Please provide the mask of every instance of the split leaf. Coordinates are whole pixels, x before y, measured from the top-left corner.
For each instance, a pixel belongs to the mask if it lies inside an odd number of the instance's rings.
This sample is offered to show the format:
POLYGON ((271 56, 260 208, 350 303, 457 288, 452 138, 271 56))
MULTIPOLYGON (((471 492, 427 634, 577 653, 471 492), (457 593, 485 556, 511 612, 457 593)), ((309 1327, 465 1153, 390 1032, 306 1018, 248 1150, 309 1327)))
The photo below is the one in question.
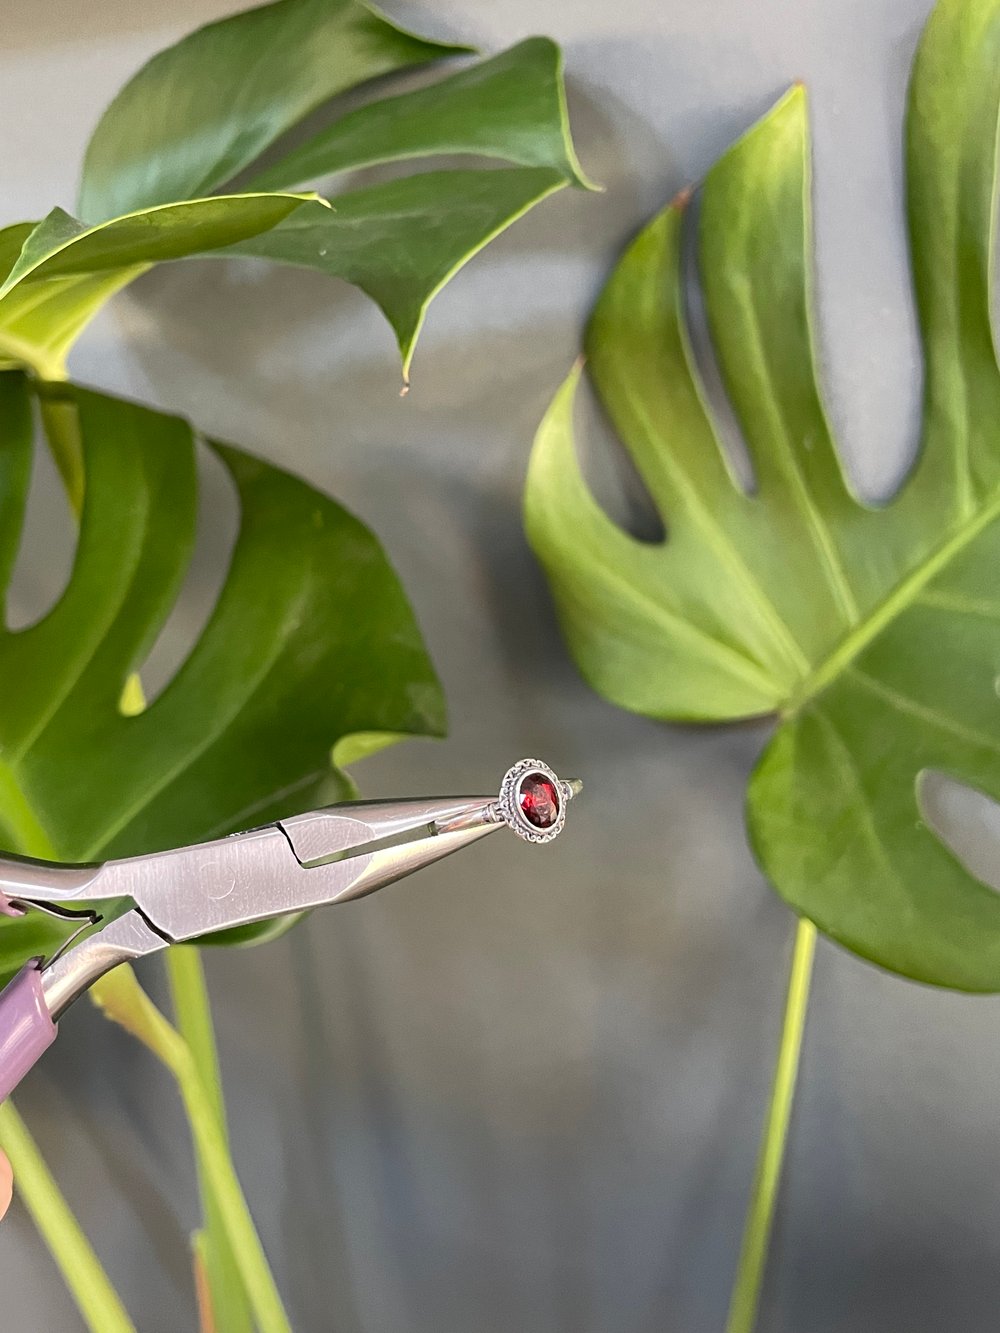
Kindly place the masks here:
POLYGON ((1000 800, 1000 605, 995 576, 1000 557, 1000 383, 990 323, 1000 97, 1000 3, 996 0, 941 0, 924 33, 911 84, 907 134, 910 235, 927 372, 920 456, 891 503, 878 509, 859 501, 844 474, 822 404, 811 323, 809 156, 805 92, 797 86, 713 167, 704 183, 697 252, 711 341, 755 471, 752 493, 740 488, 711 416, 689 344, 681 271, 682 199, 654 219, 627 251, 599 301, 586 339, 590 374, 668 530, 663 544, 637 542, 605 516, 583 481, 572 442, 573 375, 557 397, 539 433, 526 487, 529 538, 548 570, 567 639, 583 672, 599 691, 624 707, 662 719, 719 721, 777 712, 782 720, 751 781, 747 808, 751 838, 763 870, 793 907, 851 950, 910 977, 967 990, 1000 991, 1000 895, 976 879, 926 824, 919 801, 923 775, 938 770, 1000 800))
MULTIPOLYGON (((240 528, 221 591, 207 625, 172 679, 141 713, 126 716, 120 703, 125 682, 142 664, 176 598, 191 556, 198 499, 195 435, 184 420, 68 384, 60 387, 64 406, 76 418, 85 484, 77 550, 69 585, 51 610, 25 630, 0 629, 0 841, 13 851, 64 861, 90 861, 197 841, 352 795, 352 782, 330 763, 331 747, 354 734, 437 735, 445 727, 442 694, 401 586, 373 534, 340 506, 302 481, 226 445, 211 444, 237 489, 240 528)), ((18 372, 0 373, 0 590, 6 589, 17 552, 32 457, 31 383, 18 372)), ((0 922, 0 969, 7 972, 38 950, 35 917, 0 922)))
POLYGON ((373 96, 309 135, 301 127, 306 117, 340 93, 370 86, 375 79, 469 51, 404 32, 360 0, 279 0, 210 24, 156 55, 121 91, 104 113, 86 153, 77 221, 58 208, 31 232, 23 224, 0 233, 0 359, 52 379, 63 378, 70 348, 102 304, 154 263, 197 255, 245 254, 313 269, 355 283, 381 306, 397 334, 406 375, 428 304, 446 282, 486 244, 540 200, 570 184, 588 186, 570 138, 560 49, 546 38, 533 38, 427 86, 391 97, 373 96), (360 168, 445 155, 491 158, 475 167, 413 175, 339 195, 332 209, 313 195, 299 226, 287 226, 304 196, 288 195, 283 182, 317 180, 360 168), (301 142, 287 137, 299 126, 301 142))

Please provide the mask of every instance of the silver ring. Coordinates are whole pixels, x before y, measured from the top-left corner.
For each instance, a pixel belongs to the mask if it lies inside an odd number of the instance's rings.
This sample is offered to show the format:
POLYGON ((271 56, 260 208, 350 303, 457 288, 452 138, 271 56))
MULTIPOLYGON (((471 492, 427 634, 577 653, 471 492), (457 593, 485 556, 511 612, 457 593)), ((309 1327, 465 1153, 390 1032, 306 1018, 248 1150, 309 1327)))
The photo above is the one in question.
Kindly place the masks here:
POLYGON ((532 843, 547 843, 559 835, 565 823, 567 804, 583 788, 580 780, 562 781, 549 766, 539 760, 526 758, 513 765, 504 776, 498 800, 490 812, 496 822, 504 822, 521 838, 532 843))

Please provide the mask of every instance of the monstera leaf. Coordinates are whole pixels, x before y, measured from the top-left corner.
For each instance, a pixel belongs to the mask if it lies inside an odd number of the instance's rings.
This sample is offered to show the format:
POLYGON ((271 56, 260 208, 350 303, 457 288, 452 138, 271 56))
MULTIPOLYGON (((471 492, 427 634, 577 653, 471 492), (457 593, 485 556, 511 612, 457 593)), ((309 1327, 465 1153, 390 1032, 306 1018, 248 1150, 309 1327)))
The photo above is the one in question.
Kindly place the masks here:
POLYGON ((811 331, 809 159, 805 92, 797 86, 711 169, 705 182, 697 240, 700 275, 714 351, 752 459, 753 489, 741 488, 712 420, 689 345, 679 266, 684 198, 656 217, 629 248, 600 299, 586 340, 590 374, 667 527, 664 543, 643 543, 626 534, 600 510, 582 478, 574 451, 571 416, 577 371, 559 393, 539 433, 526 488, 527 532, 548 572, 570 648, 590 683, 619 705, 660 719, 725 720, 777 712, 781 723, 752 777, 747 805, 750 833, 761 867, 794 909, 853 951, 908 976, 965 990, 1000 990, 1000 896, 975 878, 926 825, 919 800, 923 774, 939 771, 1000 800, 1000 383, 990 324, 1000 67, 1000 4, 995 0, 941 0, 924 34, 912 77, 907 128, 910 241, 926 365, 922 438, 918 459, 890 504, 877 509, 860 501, 843 472, 822 404, 811 331))
MULTIPOLYGON (((340 506, 294 477, 225 445, 210 444, 232 479, 239 503, 239 529, 224 583, 209 621, 175 676, 144 710, 132 716, 121 702, 126 681, 141 665, 175 601, 192 552, 198 499, 195 436, 186 421, 67 384, 57 389, 77 428, 86 482, 76 555, 68 586, 51 610, 27 629, 0 632, 0 845, 23 854, 82 862, 212 837, 350 794, 351 781, 329 761, 332 746, 359 751, 370 735, 441 734, 445 722, 441 691, 400 585, 373 534, 340 506)), ((6 590, 17 553, 33 450, 30 380, 18 372, 0 373, 0 591, 6 590)), ((38 951, 39 919, 31 916, 0 924, 0 969, 7 970, 38 951)))
POLYGON ((304 266, 355 283, 380 305, 397 335, 406 375, 427 306, 435 294, 470 257, 535 203, 568 184, 588 185, 576 159, 568 129, 560 51, 551 41, 537 37, 416 91, 366 102, 291 147, 283 137, 327 100, 376 78, 469 52, 467 48, 429 41, 404 31, 359 0, 280 0, 203 27, 153 58, 120 92, 101 119, 86 152, 77 221, 58 208, 36 227, 24 223, 0 233, 0 268, 8 274, 0 295, 0 359, 30 366, 46 378, 60 378, 72 343, 104 302, 153 263, 198 255, 238 254, 304 266), (377 164, 445 155, 472 155, 508 164, 504 170, 465 167, 413 175, 339 194, 334 209, 316 195, 288 194, 288 187, 377 164), (17 240, 25 247, 20 257, 5 255, 17 240))
POLYGON ((94 220, 208 193, 250 166, 277 139, 332 97, 373 79, 467 52, 470 48, 429 41, 405 31, 359 0, 279 0, 208 24, 153 57, 120 91, 98 124, 87 149, 80 195, 81 213, 94 220))
POLYGON ((247 195, 201 199, 157 207, 89 227, 57 208, 34 228, 19 224, 0 232, 0 257, 22 235, 22 248, 12 259, 0 288, 0 357, 8 363, 27 363, 49 378, 60 378, 69 348, 105 300, 155 263, 186 257, 228 246, 276 225, 311 196, 283 194, 247 195))

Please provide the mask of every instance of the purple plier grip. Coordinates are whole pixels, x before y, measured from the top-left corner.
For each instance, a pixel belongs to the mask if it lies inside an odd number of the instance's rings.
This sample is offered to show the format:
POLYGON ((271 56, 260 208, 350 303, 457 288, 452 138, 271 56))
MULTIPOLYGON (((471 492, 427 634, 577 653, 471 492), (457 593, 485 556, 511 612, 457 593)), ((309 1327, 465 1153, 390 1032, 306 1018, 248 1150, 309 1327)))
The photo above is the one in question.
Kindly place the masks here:
POLYGON ((7 1098, 55 1039, 58 1029, 50 1014, 43 992, 39 959, 27 963, 0 994, 0 1103, 7 1098))

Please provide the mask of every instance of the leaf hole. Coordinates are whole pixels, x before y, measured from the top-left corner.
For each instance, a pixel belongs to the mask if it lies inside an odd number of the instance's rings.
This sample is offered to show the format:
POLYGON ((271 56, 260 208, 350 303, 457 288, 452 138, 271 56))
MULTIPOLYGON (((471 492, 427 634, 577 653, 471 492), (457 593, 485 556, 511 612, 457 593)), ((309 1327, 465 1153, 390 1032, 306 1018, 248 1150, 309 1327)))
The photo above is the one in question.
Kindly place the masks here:
MULTIPOLYGON (((237 491, 231 475, 213 450, 199 441, 197 448, 198 482, 198 504, 194 550, 176 600, 138 671, 147 707, 160 695, 177 673, 203 634, 225 584, 233 548, 239 531, 240 517, 237 491)), ((129 712, 126 686, 126 697, 122 711, 129 712)))
POLYGON ((581 380, 574 411, 576 429, 574 433, 582 473, 595 500, 610 519, 638 542, 659 546, 666 540, 667 532, 664 522, 636 466, 597 399, 588 379, 585 375, 581 380))
POLYGON ((31 474, 19 547, 8 590, 6 617, 6 627, 12 631, 24 630, 41 621, 61 598, 69 583, 77 546, 77 523, 52 454, 36 419, 36 425, 31 474))
POLYGON ((1000 805, 989 796, 940 772, 929 770, 920 774, 917 781, 917 800, 920 811, 927 824, 970 874, 1000 893, 1000 805))

